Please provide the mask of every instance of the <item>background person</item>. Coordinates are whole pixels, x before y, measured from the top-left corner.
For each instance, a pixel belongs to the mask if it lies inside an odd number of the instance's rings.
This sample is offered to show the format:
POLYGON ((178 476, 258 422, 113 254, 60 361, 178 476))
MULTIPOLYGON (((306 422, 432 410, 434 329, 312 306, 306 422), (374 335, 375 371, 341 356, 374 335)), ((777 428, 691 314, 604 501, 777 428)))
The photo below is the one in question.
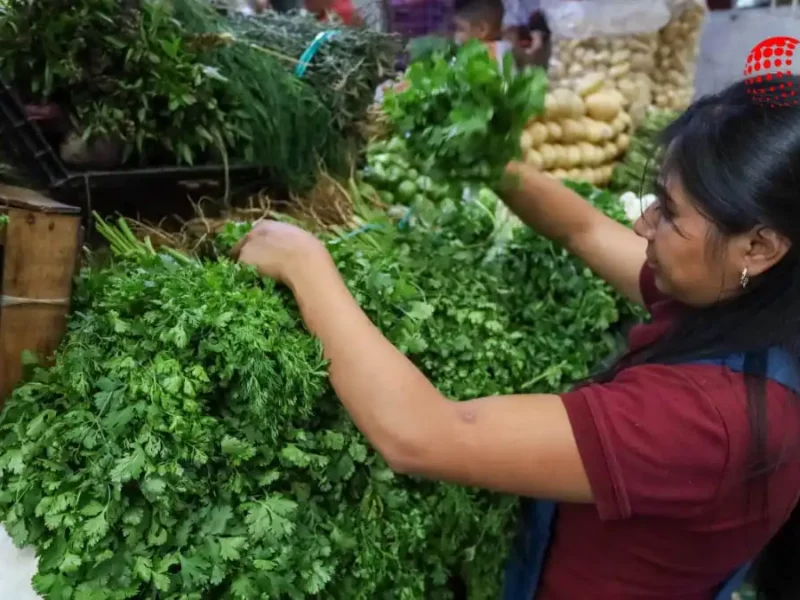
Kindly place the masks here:
POLYGON ((502 64, 504 55, 513 49, 509 41, 501 39, 504 10, 502 2, 498 0, 468 0, 457 5, 454 18, 454 39, 459 45, 471 40, 477 40, 485 44, 489 49, 491 55, 502 64))

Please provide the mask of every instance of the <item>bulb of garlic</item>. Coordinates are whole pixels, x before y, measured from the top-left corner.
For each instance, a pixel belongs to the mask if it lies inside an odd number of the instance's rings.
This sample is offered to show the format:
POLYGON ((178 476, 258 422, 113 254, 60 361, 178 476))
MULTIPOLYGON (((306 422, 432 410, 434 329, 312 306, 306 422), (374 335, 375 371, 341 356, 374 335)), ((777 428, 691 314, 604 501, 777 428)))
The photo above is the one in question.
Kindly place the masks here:
POLYGON ((634 221, 638 219, 642 214, 652 203, 656 201, 656 196, 652 194, 647 194, 640 198, 635 192, 629 191, 624 193, 620 197, 620 202, 622 205, 626 215, 629 220, 634 221))

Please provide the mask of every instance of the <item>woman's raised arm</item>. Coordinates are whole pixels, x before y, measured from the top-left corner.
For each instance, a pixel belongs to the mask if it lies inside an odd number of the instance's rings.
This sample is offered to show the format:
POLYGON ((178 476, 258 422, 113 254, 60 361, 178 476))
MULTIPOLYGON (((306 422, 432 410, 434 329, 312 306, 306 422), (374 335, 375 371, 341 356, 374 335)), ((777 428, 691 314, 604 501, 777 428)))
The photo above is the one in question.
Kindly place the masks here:
POLYGON ((312 235, 286 224, 269 222, 257 226, 235 252, 240 261, 254 265, 264 274, 285 282, 293 291, 307 326, 322 342, 326 358, 330 361, 330 380, 339 398, 358 427, 394 471, 521 495, 577 502, 591 502, 591 493, 566 410, 559 395, 500 396, 463 402, 453 402, 438 392, 429 380, 376 329, 351 295, 325 248, 312 235))
POLYGON ((542 235, 558 243, 583 261, 593 271, 627 298, 639 304, 643 303, 639 285, 639 276, 644 263, 647 243, 630 229, 607 216, 556 180, 523 163, 511 163, 508 168, 509 180, 508 190, 503 194, 504 203, 526 224, 542 235))

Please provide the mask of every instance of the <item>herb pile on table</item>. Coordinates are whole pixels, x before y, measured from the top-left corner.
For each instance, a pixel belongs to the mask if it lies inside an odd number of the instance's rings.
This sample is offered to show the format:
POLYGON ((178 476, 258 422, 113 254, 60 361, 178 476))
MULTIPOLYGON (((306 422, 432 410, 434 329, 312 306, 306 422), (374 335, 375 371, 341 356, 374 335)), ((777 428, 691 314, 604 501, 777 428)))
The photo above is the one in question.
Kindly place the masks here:
POLYGON ((122 163, 131 166, 151 166, 237 163, 246 162, 260 166, 272 176, 276 189, 308 190, 320 165, 343 175, 350 167, 349 155, 365 143, 357 124, 363 121, 377 85, 395 54, 396 43, 391 35, 350 29, 320 49, 310 62, 305 77, 294 73, 303 49, 312 43, 321 26, 309 15, 247 17, 221 14, 205 0, 142 1, 90 0, 39 2, 9 0, 0 17, 0 72, 28 103, 54 103, 64 108, 67 118, 62 127, 89 141, 103 140, 122 148, 122 163), (344 70, 338 79, 332 75, 334 67, 344 70))
MULTIPOLYGON (((31 380, 14 391, 0 420, 0 516, 17 544, 35 546, 40 558, 34 588, 47 599, 218 598, 447 598, 450 574, 462 573, 470 586, 470 598, 497 598, 517 500, 477 490, 394 475, 360 435, 328 387, 321 347, 300 324, 296 306, 287 291, 228 260, 203 261, 136 242, 126 230, 99 223, 118 257, 114 265, 84 269, 78 281, 68 331, 52 367, 37 369, 31 380)), ((610 327, 628 311, 627 305, 565 252, 526 230, 514 229, 495 253, 495 206, 485 203, 445 204, 428 224, 399 228, 386 217, 370 219, 370 228, 328 240, 334 257, 357 300, 382 331, 426 373, 444 393, 456 400, 499 393, 559 391, 588 373, 593 364, 615 348, 610 327)), ((617 216, 616 199, 603 193, 594 199, 617 216)), ((221 241, 232 242, 238 234, 232 224, 221 241)))

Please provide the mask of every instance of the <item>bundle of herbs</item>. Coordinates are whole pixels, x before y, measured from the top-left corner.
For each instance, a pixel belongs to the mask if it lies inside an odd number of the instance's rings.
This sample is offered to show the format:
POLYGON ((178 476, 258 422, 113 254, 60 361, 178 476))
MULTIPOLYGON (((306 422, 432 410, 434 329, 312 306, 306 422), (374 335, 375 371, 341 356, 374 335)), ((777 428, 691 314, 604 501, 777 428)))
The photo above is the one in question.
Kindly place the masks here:
MULTIPOLYGON (((334 599, 447 598, 449 574, 460 572, 470 584, 470 599, 497 598, 517 500, 472 489, 394 475, 360 435, 328 387, 320 345, 302 327, 296 306, 286 290, 225 259, 208 261, 154 249, 133 239, 126 227, 100 224, 119 260, 109 267, 84 269, 78 281, 68 331, 52 367, 36 369, 31 380, 13 392, 0 421, 0 516, 17 544, 35 546, 40 558, 34 586, 46 599, 228 599, 325 597, 334 599)), ((487 199, 472 204, 444 203, 428 224, 399 228, 386 218, 372 219, 368 227, 326 240, 352 292, 377 326, 453 400, 513 392, 558 391, 587 374, 592 365, 614 348, 610 327, 629 309, 609 288, 553 244, 525 230, 512 230, 503 251, 486 259, 495 242, 495 209, 487 199)), ((230 225, 219 238, 221 246, 230 246, 247 227, 230 225)), ((594 199, 619 217, 615 198, 602 194, 594 199)))
POLYGON ((547 80, 544 70, 527 68, 515 73, 513 59, 509 54, 501 67, 484 44, 474 40, 456 49, 433 51, 411 65, 405 76, 407 84, 402 91, 388 91, 382 104, 398 135, 405 138, 412 156, 423 158, 425 162, 417 165, 418 170, 440 180, 473 182, 492 187, 498 183, 508 162, 521 154, 519 139, 529 119, 543 111, 547 80))
POLYGON ((279 184, 285 184, 293 191, 304 191, 313 184, 316 171, 321 165, 334 172, 344 173, 349 166, 351 148, 343 132, 335 126, 333 108, 309 83, 296 76, 286 65, 295 59, 278 50, 259 45, 238 34, 234 27, 235 18, 218 10, 206 0, 170 0, 172 13, 185 29, 189 47, 201 52, 205 58, 226 80, 225 87, 229 96, 237 101, 237 115, 242 117, 248 128, 247 140, 239 149, 247 160, 268 167, 279 184))
POLYGON ((344 137, 332 123, 332 110, 313 88, 286 68, 285 56, 236 38, 227 20, 205 1, 177 0, 172 2, 101 0, 38 2, 11 0, 0 18, 0 55, 2 72, 29 103, 56 103, 64 108, 68 118, 61 134, 71 143, 76 135, 91 145, 106 141, 110 152, 121 146, 123 164, 153 165, 246 162, 262 166, 272 176, 275 187, 297 191, 310 187, 320 162, 340 171, 345 171, 344 137))
POLYGON ((33 2, 26 0, 9 0, 0 15, 0 73, 12 83, 26 103, 55 103, 64 107, 68 122, 57 125, 65 136, 74 128, 84 139, 103 140, 124 146, 124 160, 134 156, 139 163, 193 163, 206 159, 214 146, 234 147, 246 136, 245 122, 230 115, 234 105, 224 92, 223 78, 207 67, 199 54, 186 46, 182 26, 172 18, 167 4, 158 2, 121 2, 117 0, 93 0, 33 2))
POLYGON ((229 17, 235 36, 261 46, 274 50, 286 56, 286 67, 294 73, 300 64, 303 80, 315 89, 326 106, 330 107, 333 119, 338 129, 349 136, 358 136, 359 127, 366 118, 368 109, 373 103, 377 86, 393 75, 395 59, 400 47, 399 41, 395 36, 371 29, 340 26, 320 22, 310 15, 297 12, 284 13, 269 12, 256 16, 234 14, 229 17), (299 60, 313 43, 317 49, 306 61, 299 60), (320 44, 314 42, 321 36, 327 36, 320 44))

